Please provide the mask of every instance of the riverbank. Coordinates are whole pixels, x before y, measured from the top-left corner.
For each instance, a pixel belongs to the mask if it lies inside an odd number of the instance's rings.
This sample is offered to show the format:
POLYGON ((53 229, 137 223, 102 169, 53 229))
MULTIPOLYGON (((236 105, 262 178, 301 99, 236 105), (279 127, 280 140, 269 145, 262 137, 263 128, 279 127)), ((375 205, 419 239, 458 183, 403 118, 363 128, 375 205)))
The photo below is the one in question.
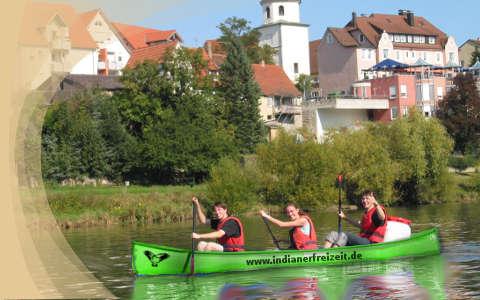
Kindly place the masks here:
MULTIPOLYGON (((46 191, 49 204, 59 224, 64 228, 116 224, 178 223, 191 219, 192 209, 190 199, 195 195, 204 200, 204 206, 209 203, 205 196, 207 188, 205 184, 191 186, 128 186, 109 186, 105 187, 81 186, 47 186, 46 191)), ((455 185, 455 200, 462 202, 473 202, 480 200, 477 184, 480 180, 479 174, 464 174, 460 173, 454 175, 455 185)), ((256 214, 262 205, 260 203, 243 214, 256 214)), ((269 211, 278 212, 282 209, 278 206, 268 206, 269 211)), ((333 205, 327 209, 335 210, 337 206, 333 205)), ((353 210, 354 206, 349 208, 353 210)))
POLYGON ((110 186, 106 187, 80 186, 50 186, 46 187, 47 198, 53 213, 61 226, 65 228, 97 225, 147 223, 168 223, 181 222, 187 219, 191 219, 191 202, 187 201, 194 195, 203 198, 206 190, 206 185, 196 185, 194 186, 152 186, 148 187, 142 186, 110 186))

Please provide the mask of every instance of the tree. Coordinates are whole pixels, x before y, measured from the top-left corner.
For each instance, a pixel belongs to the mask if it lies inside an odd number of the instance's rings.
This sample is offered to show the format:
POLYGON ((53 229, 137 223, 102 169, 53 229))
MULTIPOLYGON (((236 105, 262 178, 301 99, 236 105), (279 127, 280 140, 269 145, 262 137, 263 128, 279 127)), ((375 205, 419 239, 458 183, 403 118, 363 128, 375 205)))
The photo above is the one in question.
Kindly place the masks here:
POLYGON ((234 34, 230 34, 224 43, 227 51, 227 56, 220 70, 220 92, 225 102, 225 118, 228 123, 235 126, 235 139, 241 153, 252 153, 258 143, 264 140, 264 131, 259 112, 259 101, 261 94, 260 88, 254 79, 250 61, 246 54, 240 38, 234 34))
POLYGON ((217 27, 221 30, 222 34, 220 41, 227 44, 231 38, 239 38, 245 48, 247 56, 251 63, 257 64, 263 62, 267 64, 273 64, 274 62, 273 57, 276 53, 275 49, 268 45, 259 46, 260 32, 256 29, 252 29, 250 26, 250 22, 242 18, 231 17, 227 19, 217 27))
POLYGON ((208 174, 211 165, 223 157, 235 156, 237 152, 232 133, 233 128, 222 119, 223 113, 223 105, 212 86, 212 82, 206 71, 206 63, 203 59, 200 51, 188 49, 177 49, 169 52, 165 55, 162 65, 152 62, 145 62, 128 71, 123 78, 126 89, 117 98, 122 116, 132 134, 138 138, 139 142, 140 161, 137 172, 137 177, 141 180, 147 182, 172 183, 188 179, 194 177, 197 182, 203 180, 208 174))
POLYGON ((310 75, 304 74, 300 74, 296 80, 296 82, 295 86, 301 91, 302 91, 304 101, 305 99, 306 101, 307 95, 311 90, 313 85, 313 77, 310 75))
POLYGON ((444 100, 439 103, 439 108, 437 115, 455 142, 455 150, 464 154, 468 148, 476 149, 480 143, 480 97, 476 87, 474 77, 470 74, 458 74, 454 80, 455 87, 449 92, 444 100))
POLYGON ((472 66, 478 61, 480 61, 480 50, 478 46, 475 46, 475 48, 471 55, 470 66, 472 66))

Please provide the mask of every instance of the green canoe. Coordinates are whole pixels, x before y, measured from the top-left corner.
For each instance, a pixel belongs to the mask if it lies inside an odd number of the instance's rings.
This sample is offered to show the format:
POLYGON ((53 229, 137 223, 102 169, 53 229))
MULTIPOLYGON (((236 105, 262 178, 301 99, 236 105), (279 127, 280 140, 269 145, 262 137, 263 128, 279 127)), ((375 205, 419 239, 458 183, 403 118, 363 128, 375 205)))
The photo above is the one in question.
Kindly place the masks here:
MULTIPOLYGON (((238 271, 245 271, 292 266, 315 266, 349 264, 373 261, 380 261, 402 257, 408 257, 440 254, 440 246, 437 229, 433 228, 412 235, 411 238, 399 241, 366 245, 313 250, 277 250, 233 252, 229 253, 221 252, 194 252, 194 273, 199 274, 238 271)), ((135 274, 140 275, 175 275, 190 274, 190 268, 191 250, 181 249, 138 242, 132 242, 132 267, 135 274)))

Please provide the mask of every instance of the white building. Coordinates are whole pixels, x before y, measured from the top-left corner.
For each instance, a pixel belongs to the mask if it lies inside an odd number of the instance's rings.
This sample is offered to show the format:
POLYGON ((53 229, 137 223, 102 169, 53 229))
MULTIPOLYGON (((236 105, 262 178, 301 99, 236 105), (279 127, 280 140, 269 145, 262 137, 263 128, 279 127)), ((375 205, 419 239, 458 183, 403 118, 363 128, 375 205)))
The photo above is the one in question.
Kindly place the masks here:
POLYGON ((261 34, 260 41, 260 45, 268 44, 278 52, 274 58, 276 64, 282 67, 289 78, 293 81, 301 74, 310 74, 309 47, 309 25, 300 23, 300 6, 301 0, 261 0, 260 3, 262 7, 264 24, 257 28, 261 34))
POLYGON ((127 46, 124 42, 121 35, 113 25, 108 20, 102 11, 98 9, 81 14, 81 17, 87 30, 97 45, 96 59, 97 63, 98 74, 105 75, 121 75, 121 71, 126 65, 131 55, 127 46))

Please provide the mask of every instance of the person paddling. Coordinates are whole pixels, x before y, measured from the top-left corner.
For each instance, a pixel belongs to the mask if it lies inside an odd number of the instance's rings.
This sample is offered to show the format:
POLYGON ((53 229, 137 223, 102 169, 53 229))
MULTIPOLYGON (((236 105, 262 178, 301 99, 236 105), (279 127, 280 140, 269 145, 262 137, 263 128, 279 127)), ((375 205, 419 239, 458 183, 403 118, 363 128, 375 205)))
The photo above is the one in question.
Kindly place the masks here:
POLYGON ((267 220, 280 227, 291 227, 289 232, 290 238, 290 248, 300 250, 313 249, 317 249, 317 238, 313 223, 309 217, 293 204, 288 204, 286 207, 286 214, 290 217, 291 221, 281 221, 269 215, 262 210, 260 210, 261 216, 267 220))
POLYGON ((358 235, 347 232, 341 232, 340 237, 337 231, 330 232, 325 239, 325 248, 329 248, 337 246, 343 246, 360 245, 383 242, 387 225, 387 216, 386 209, 377 203, 373 192, 368 190, 362 193, 362 204, 364 208, 364 213, 361 221, 355 221, 348 218, 341 210, 339 215, 342 219, 346 219, 347 221, 361 230, 360 234, 358 235))
POLYGON ((224 203, 218 202, 214 204, 214 213, 218 219, 208 220, 207 219, 201 208, 199 201, 197 197, 193 197, 192 202, 196 205, 198 218, 203 225, 210 221, 211 228, 215 230, 215 231, 208 233, 200 234, 193 232, 191 237, 194 239, 217 239, 217 242, 210 242, 200 241, 198 244, 198 251, 216 251, 231 252, 244 251, 244 232, 242 223, 239 219, 228 215, 227 207, 224 203))

